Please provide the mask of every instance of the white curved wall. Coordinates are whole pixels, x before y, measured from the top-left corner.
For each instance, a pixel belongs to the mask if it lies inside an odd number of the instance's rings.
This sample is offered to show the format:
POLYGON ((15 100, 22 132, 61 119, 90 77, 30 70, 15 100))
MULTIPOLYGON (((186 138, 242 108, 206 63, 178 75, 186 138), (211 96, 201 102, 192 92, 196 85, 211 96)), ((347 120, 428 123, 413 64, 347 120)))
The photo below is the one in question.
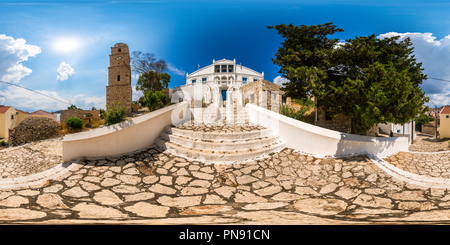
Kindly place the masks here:
POLYGON ((299 121, 268 110, 252 104, 247 104, 246 107, 251 122, 259 124, 274 131, 274 134, 278 135, 282 141, 286 142, 286 146, 300 152, 321 158, 328 157, 336 157, 352 155, 369 154, 377 156, 381 158, 386 157, 401 151, 408 151, 408 139, 403 137, 394 137, 390 138, 363 136, 343 133, 327 129, 299 121))
POLYGON ((146 148, 154 144, 159 136, 166 126, 179 123, 190 118, 189 103, 185 102, 178 103, 123 122, 109 126, 75 134, 67 135, 63 138, 63 161, 67 161, 82 157, 103 157, 123 154, 146 148))

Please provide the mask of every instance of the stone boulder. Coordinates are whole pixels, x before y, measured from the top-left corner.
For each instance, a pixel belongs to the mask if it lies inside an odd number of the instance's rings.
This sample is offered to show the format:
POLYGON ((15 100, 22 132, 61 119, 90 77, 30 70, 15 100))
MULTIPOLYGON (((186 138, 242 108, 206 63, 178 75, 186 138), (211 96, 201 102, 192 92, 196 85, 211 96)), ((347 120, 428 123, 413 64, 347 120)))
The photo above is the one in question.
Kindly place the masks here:
POLYGON ((19 123, 19 125, 12 129, 9 129, 9 135, 8 144, 11 146, 16 146, 31 142, 42 140, 58 136, 57 130, 60 126, 59 122, 52 118, 44 116, 31 116, 19 123))

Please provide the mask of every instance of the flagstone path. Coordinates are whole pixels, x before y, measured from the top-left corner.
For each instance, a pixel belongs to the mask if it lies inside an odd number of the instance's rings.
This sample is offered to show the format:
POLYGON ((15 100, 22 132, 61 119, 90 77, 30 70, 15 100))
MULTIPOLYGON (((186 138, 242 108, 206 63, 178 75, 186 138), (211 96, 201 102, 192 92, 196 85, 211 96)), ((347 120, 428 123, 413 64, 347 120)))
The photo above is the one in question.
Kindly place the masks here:
MULTIPOLYGON (((379 168, 366 156, 358 156, 339 159, 318 159, 286 149, 267 158, 240 164, 206 164, 181 158, 154 147, 145 150, 124 155, 91 160, 85 159, 65 166, 67 172, 58 176, 49 175, 42 183, 24 187, 8 182, 9 188, 2 188, 2 182, 19 178, 31 178, 41 171, 46 172, 60 166, 58 160, 61 155, 61 139, 39 142, 0 151, 0 167, 3 171, 0 181, 0 223, 7 224, 216 224, 331 224, 450 223, 450 193, 448 189, 436 189, 406 183, 395 179, 379 168), (17 171, 22 167, 27 170, 17 171)), ((447 165, 448 152, 437 155, 423 154, 399 153, 390 160, 394 164, 399 163, 412 165, 426 163, 437 166, 447 165)), ((442 168, 441 176, 446 176, 448 168, 442 168)), ((433 174, 424 167, 425 171, 419 174, 433 174)))

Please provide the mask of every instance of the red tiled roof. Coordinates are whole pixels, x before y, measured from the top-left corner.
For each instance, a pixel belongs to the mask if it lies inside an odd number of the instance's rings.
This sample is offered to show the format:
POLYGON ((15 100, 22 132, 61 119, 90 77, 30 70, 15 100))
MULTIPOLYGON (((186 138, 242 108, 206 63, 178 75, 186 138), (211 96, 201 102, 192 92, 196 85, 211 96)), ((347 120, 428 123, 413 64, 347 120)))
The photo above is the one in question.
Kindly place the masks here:
POLYGON ((2 114, 6 112, 10 107, 11 106, 1 106, 0 109, 0 114, 2 114))
POLYGON ((39 111, 36 111, 28 114, 33 115, 45 115, 54 114, 52 113, 41 110, 37 110, 39 111))
POLYGON ((25 112, 21 110, 16 109, 16 111, 20 113, 21 114, 30 114, 27 112, 25 112))
POLYGON ((446 106, 441 110, 441 112, 439 113, 444 114, 450 114, 450 107, 446 106))

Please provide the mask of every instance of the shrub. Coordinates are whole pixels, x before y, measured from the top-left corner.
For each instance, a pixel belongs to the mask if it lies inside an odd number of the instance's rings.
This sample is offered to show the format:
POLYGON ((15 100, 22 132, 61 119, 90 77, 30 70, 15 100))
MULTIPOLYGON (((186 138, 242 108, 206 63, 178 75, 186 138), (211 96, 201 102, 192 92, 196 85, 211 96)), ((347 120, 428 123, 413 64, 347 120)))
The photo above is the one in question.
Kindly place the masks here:
POLYGON ((114 103, 109 104, 111 105, 106 105, 107 109, 106 115, 105 118, 105 125, 107 126, 121 122, 126 120, 126 107, 122 106, 121 103, 122 102, 118 102, 117 106, 114 106, 114 103))
POLYGON ((83 120, 77 117, 72 117, 68 119, 65 122, 66 124, 72 128, 79 129, 81 129, 83 126, 83 120))
POLYGON ((165 90, 161 90, 163 91, 147 91, 144 95, 144 100, 143 98, 146 108, 147 106, 149 110, 152 111, 159 109, 165 106, 166 102, 165 90))
POLYGON ((2 140, 1 142, 0 140, 0 144, 1 146, 5 146, 8 144, 4 141, 6 140, 2 140))
POLYGON ((100 113, 100 117, 103 119, 107 118, 106 117, 106 111, 104 109, 100 109, 99 111, 100 113))

